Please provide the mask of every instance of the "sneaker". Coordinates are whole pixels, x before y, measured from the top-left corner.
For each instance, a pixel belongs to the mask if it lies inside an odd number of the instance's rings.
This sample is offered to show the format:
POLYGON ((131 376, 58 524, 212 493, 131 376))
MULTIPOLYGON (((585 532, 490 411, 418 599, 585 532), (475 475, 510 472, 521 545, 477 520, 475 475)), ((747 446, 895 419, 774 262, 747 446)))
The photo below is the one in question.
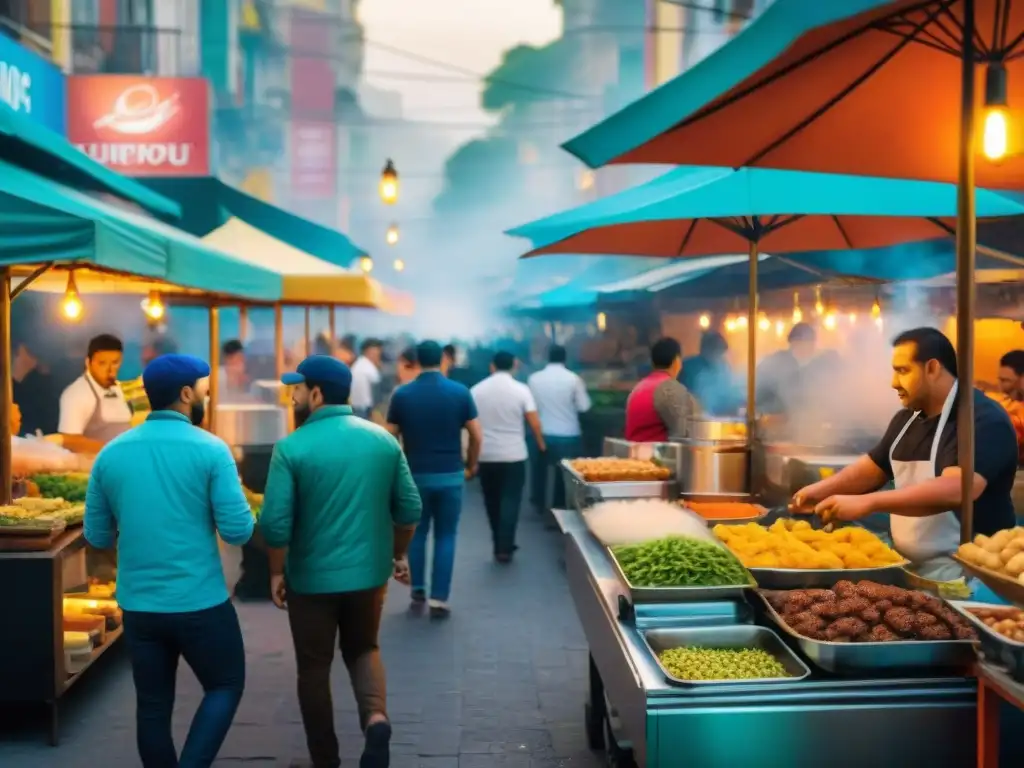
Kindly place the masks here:
POLYGON ((415 604, 421 604, 426 602, 426 591, 422 589, 413 589, 411 592, 411 601, 415 604))
POLYGON ((390 762, 389 744, 392 731, 390 723, 385 720, 370 725, 366 730, 364 750, 359 763, 359 768, 389 768, 390 762))
POLYGON ((429 608, 431 618, 443 619, 450 617, 451 609, 447 602, 434 599, 429 599, 429 608))

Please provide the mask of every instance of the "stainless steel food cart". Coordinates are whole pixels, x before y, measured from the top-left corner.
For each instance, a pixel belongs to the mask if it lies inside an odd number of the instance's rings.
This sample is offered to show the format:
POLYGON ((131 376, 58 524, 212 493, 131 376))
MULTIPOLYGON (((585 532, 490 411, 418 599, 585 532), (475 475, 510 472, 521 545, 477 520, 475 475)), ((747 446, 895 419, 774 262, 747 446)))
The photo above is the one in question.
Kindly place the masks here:
MULTIPOLYGON (((611 765, 658 768, 772 768, 892 766, 973 766, 976 744, 975 720, 976 682, 965 670, 926 669, 915 673, 896 671, 842 675, 827 673, 810 663, 812 674, 804 680, 681 686, 668 681, 644 636, 650 630, 689 627, 708 627, 754 623, 769 627, 756 600, 735 599, 681 603, 633 603, 605 548, 588 532, 578 511, 555 512, 565 536, 567 574, 571 593, 588 642, 590 656, 589 695, 584 709, 589 745, 608 752, 611 765)), ((798 650, 790 637, 778 633, 791 650, 798 650)))

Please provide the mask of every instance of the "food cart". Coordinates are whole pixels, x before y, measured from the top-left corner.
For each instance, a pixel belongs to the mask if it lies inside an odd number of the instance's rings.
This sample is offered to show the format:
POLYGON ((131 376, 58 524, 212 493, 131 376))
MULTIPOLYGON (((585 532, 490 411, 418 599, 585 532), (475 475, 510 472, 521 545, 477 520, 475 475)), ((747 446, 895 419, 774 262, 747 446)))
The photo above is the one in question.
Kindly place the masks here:
MULTIPOLYGON (((612 553, 590 530, 582 512, 602 500, 641 497, 675 499, 676 477, 656 482, 585 482, 566 466, 568 509, 555 511, 565 537, 567 578, 589 649, 589 690, 583 713, 590 747, 606 751, 613 766, 692 766, 696 768, 825 765, 972 765, 976 757, 979 683, 975 671, 975 644, 969 641, 827 642, 803 637, 789 627, 758 589, 750 585, 722 588, 646 588, 632 584, 612 553), (660 651, 691 645, 704 647, 763 648, 787 668, 785 679, 703 682, 674 679, 658 659, 660 651)), ((917 588, 926 587, 897 566, 857 571, 798 571, 749 569, 759 583, 783 588, 868 579, 880 584, 917 588)), ((676 446, 646 448, 647 455, 670 467, 676 446)), ((619 441, 609 441, 608 453, 629 453, 619 441)), ((762 522, 785 514, 778 509, 762 511, 762 522)))

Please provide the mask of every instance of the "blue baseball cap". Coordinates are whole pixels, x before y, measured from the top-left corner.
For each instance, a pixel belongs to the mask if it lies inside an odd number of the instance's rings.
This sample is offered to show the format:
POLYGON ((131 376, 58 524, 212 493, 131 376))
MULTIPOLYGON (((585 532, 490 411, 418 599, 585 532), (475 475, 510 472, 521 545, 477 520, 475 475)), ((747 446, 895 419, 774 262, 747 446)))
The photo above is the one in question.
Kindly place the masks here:
POLYGON ((325 398, 331 403, 340 404, 347 402, 351 391, 352 373, 348 366, 332 356, 324 355, 313 355, 304 359, 298 366, 295 372, 285 373, 280 380, 286 385, 306 384, 310 387, 319 387, 325 398))
POLYGON ((155 358, 145 368, 142 376, 144 389, 152 409, 157 410, 165 409, 178 400, 182 388, 195 385, 197 381, 210 375, 210 367, 207 362, 195 356, 178 354, 166 354, 155 358))

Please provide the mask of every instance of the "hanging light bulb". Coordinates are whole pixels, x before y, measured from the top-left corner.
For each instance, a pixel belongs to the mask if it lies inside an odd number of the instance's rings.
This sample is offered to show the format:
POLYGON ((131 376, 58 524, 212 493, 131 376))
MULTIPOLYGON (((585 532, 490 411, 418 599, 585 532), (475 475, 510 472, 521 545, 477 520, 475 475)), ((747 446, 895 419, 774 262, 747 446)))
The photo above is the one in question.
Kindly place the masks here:
POLYGON ((162 301, 159 292, 154 290, 150 292, 149 296, 141 302, 141 306, 144 313, 148 319, 155 322, 163 319, 166 312, 166 308, 162 301))
POLYGON ((61 303, 61 312, 65 319, 73 321, 77 321, 81 319, 84 311, 84 306, 79 295, 73 272, 69 272, 65 293, 61 303))
POLYGON ((834 313, 830 312, 824 316, 823 321, 823 325, 826 329, 831 331, 836 329, 837 325, 837 318, 834 313))
POLYGON ((794 307, 792 315, 792 321, 794 325, 803 321, 803 313, 799 305, 799 292, 794 292, 794 307))
POLYGON ((758 326, 761 331, 768 331, 771 327, 771 323, 769 319, 766 315, 762 313, 759 318, 758 326))
POLYGON ((746 314, 738 316, 736 321, 738 328, 746 328, 748 325, 748 318, 746 314))
POLYGON ((815 313, 818 317, 825 313, 825 306, 822 300, 820 286, 815 286, 815 313))
POLYGON ((992 162, 1004 159, 1008 153, 1007 75, 1005 65, 999 61, 987 65, 985 76, 985 114, 983 128, 982 145, 983 155, 992 162))
POLYGON ((706 329, 710 328, 711 320, 710 316, 707 314, 701 314, 699 318, 699 327, 706 330, 706 329))
POLYGON ((879 298, 876 297, 871 308, 871 316, 876 320, 880 318, 882 314, 882 309, 881 304, 879 298))
POLYGON ((385 240, 388 245, 393 246, 399 242, 399 229, 397 224, 392 224, 386 229, 385 240))
POLYGON ((405 267, 404 261, 400 258, 396 258, 394 261, 393 266, 396 272, 400 272, 404 271, 405 267))
POLYGON ((848 315, 848 320, 850 324, 856 324, 857 320, 857 313, 855 312, 850 312, 848 315))
POLYGON ((386 204, 393 204, 397 201, 399 188, 398 185, 398 175, 392 160, 388 159, 381 175, 379 190, 381 200, 386 204))
POLYGON ((373 262, 372 258, 368 255, 362 255, 359 260, 359 268, 365 275, 371 272, 373 268, 373 262))
POLYGON ((730 333, 734 332, 737 328, 737 321, 730 317, 725 322, 725 327, 726 331, 730 333))
POLYGON ((607 324, 607 315, 603 312, 599 312, 596 319, 598 331, 603 332, 606 330, 607 324))
POLYGON ((775 328, 776 336, 781 338, 784 334, 785 330, 785 323, 782 319, 775 322, 775 328))

